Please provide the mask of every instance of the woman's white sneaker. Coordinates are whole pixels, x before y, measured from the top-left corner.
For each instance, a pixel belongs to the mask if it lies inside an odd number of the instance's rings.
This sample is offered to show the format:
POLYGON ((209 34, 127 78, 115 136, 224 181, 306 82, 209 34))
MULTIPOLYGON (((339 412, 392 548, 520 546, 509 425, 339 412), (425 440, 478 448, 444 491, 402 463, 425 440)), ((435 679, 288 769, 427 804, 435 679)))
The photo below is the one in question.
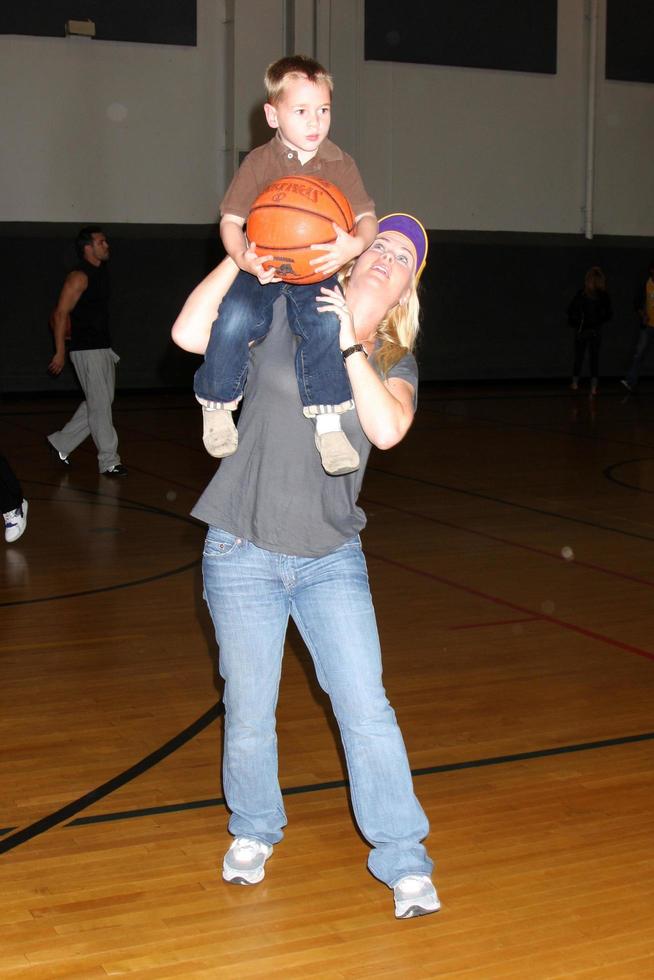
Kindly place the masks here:
POLYGON ((259 883, 263 878, 265 873, 265 863, 272 853, 273 846, 260 840, 246 837, 236 837, 232 843, 223 860, 223 879, 229 882, 246 885, 259 883))
POLYGON ((436 912, 441 908, 435 887, 428 875, 409 875, 402 878, 394 887, 395 913, 396 918, 407 918, 436 912))

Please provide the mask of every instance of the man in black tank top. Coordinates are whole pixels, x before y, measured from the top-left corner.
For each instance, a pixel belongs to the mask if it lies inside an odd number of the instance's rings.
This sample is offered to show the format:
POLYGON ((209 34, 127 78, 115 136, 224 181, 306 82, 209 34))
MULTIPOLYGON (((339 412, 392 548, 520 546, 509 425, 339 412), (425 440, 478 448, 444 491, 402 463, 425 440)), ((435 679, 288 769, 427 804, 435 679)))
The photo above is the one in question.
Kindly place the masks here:
POLYGON ((112 421, 112 408, 115 386, 115 366, 119 359, 112 349, 109 328, 109 282, 106 263, 109 258, 109 245, 103 231, 98 227, 85 227, 77 234, 76 245, 79 261, 78 266, 66 277, 52 320, 56 352, 48 367, 49 372, 58 376, 65 364, 67 332, 70 327, 69 354, 86 398, 63 429, 46 436, 50 449, 63 465, 70 465, 69 455, 90 434, 96 446, 100 474, 111 477, 124 476, 127 472, 117 452, 118 440, 112 421))

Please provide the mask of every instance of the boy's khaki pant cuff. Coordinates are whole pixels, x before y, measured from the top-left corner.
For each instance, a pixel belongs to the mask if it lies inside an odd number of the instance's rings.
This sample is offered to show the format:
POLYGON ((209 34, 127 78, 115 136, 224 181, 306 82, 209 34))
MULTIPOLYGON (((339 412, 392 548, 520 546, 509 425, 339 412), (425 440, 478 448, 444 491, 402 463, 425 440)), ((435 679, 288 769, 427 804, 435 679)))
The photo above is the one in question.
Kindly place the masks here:
POLYGON ((203 398, 197 395, 195 395, 197 401, 204 408, 210 411, 219 410, 235 410, 240 402, 242 396, 230 402, 225 402, 227 403, 213 401, 203 398))
POLYGON ((354 408, 354 402, 351 398, 350 400, 334 405, 321 405, 307 406, 303 407, 303 414, 308 418, 314 418, 319 415, 328 414, 342 414, 354 408))

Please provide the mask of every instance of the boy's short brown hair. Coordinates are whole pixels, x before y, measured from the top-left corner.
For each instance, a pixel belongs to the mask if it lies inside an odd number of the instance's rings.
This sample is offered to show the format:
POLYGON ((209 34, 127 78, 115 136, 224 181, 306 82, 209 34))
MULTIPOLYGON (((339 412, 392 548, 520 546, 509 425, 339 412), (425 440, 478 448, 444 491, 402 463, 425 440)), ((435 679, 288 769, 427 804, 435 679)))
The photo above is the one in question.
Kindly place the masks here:
POLYGON ((288 79, 305 77, 315 84, 326 84, 331 94, 333 90, 333 80, 331 76, 322 65, 313 59, 303 55, 293 55, 279 59, 268 66, 264 80, 268 102, 274 105, 281 99, 285 85, 288 79))

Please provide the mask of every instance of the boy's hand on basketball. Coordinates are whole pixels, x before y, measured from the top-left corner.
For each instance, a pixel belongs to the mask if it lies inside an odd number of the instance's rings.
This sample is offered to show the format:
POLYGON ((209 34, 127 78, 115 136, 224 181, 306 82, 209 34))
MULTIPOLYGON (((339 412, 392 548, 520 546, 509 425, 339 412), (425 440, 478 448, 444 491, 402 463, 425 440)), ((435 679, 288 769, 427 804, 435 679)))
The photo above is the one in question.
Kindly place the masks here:
POLYGON ((273 259, 272 254, 264 256, 260 256, 255 252, 256 243, 251 242, 244 252, 239 255, 237 259, 237 263, 240 269, 256 276, 261 284, 266 284, 280 281, 279 277, 275 277, 275 268, 265 269, 265 263, 273 259))
POLYGON ((337 224, 332 222, 336 237, 333 242, 325 244, 313 244, 310 248, 326 253, 323 255, 310 261, 310 265, 315 267, 316 271, 327 276, 334 274, 352 259, 359 255, 362 250, 359 239, 355 236, 351 235, 337 224))

